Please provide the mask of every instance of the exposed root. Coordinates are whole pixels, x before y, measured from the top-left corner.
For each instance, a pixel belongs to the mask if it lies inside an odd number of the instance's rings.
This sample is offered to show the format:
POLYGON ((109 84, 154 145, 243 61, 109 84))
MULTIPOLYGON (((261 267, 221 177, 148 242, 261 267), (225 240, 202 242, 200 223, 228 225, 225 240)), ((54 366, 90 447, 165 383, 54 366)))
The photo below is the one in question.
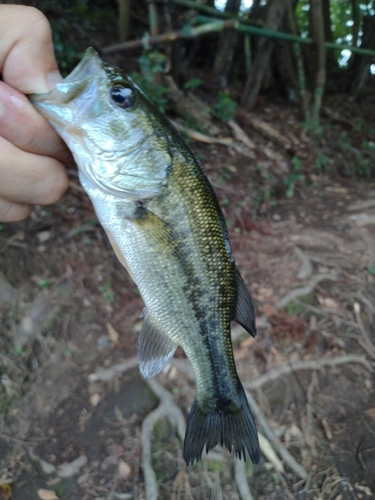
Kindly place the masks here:
POLYGON ((142 458, 142 466, 145 484, 145 500, 157 500, 158 496, 158 485, 155 472, 152 466, 152 456, 151 452, 152 442, 152 434, 155 424, 161 419, 165 417, 169 419, 172 423, 176 424, 178 433, 181 439, 184 439, 186 424, 182 411, 177 407, 173 401, 173 396, 155 379, 145 379, 148 385, 160 401, 159 406, 144 419, 142 426, 141 436, 142 458))
POLYGON ((277 437, 272 429, 268 423, 263 413, 250 393, 246 391, 247 398, 252 412, 257 419, 265 435, 290 469, 294 471, 296 475, 302 479, 307 478, 307 473, 303 466, 297 463, 293 456, 289 453, 278 437, 277 437))
POLYGON ((268 383, 276 380, 283 376, 288 375, 295 371, 302 370, 320 370, 327 366, 336 366, 349 363, 358 363, 363 365, 368 371, 373 372, 373 368, 364 355, 352 355, 345 355, 332 358, 324 358, 317 360, 303 360, 294 362, 290 362, 281 366, 281 367, 270 370, 261 376, 245 384, 245 387, 250 390, 259 388, 268 383))
POLYGON ((254 500, 250 490, 246 475, 246 463, 242 460, 235 458, 234 463, 234 469, 235 479, 239 494, 241 500, 254 500))
POLYGON ((313 429, 314 416, 313 413, 313 393, 315 389, 318 384, 318 378, 316 373, 314 370, 307 392, 307 403, 306 407, 307 415, 307 428, 305 433, 306 437, 306 444, 310 447, 313 458, 317 456, 316 444, 313 429))
POLYGON ((88 380, 91 382, 101 381, 105 382, 109 382, 119 375, 129 370, 136 368, 138 365, 138 358, 139 357, 135 356, 127 360, 122 363, 116 364, 109 368, 104 368, 100 367, 96 369, 95 373, 93 373, 88 376, 88 380))
POLYGON ((370 338, 363 324, 360 312, 360 305, 357 301, 354 304, 354 310, 359 330, 362 336, 358 338, 358 342, 369 355, 373 359, 375 359, 375 347, 370 338))
POLYGON ((306 296, 313 292, 317 285, 322 281, 329 280, 333 281, 337 281, 336 277, 330 274, 321 274, 323 275, 318 275, 311 279, 309 284, 303 287, 295 288, 289 292, 277 302, 277 307, 280 309, 284 308, 287 304, 295 299, 306 296))

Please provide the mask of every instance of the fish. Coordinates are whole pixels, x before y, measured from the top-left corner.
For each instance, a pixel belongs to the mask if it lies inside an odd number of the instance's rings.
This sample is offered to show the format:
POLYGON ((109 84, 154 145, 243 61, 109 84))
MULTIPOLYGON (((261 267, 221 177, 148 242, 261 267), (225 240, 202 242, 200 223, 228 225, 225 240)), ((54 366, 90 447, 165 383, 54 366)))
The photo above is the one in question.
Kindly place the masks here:
POLYGON ((104 62, 93 48, 89 48, 81 61, 71 73, 48 93, 28 96, 36 109, 46 117, 71 150, 77 164, 80 182, 91 200, 98 218, 117 256, 136 284, 145 304, 138 353, 140 371, 144 377, 154 377, 166 366, 179 344, 191 362, 196 378, 196 393, 188 416, 183 455, 188 466, 200 460, 204 450, 208 451, 218 444, 246 460, 246 450, 253 463, 258 463, 260 456, 257 428, 236 370, 231 342, 230 323, 235 320, 252 336, 256 335, 255 313, 252 299, 233 258, 225 221, 217 199, 200 162, 180 134, 134 82, 120 69, 104 62))

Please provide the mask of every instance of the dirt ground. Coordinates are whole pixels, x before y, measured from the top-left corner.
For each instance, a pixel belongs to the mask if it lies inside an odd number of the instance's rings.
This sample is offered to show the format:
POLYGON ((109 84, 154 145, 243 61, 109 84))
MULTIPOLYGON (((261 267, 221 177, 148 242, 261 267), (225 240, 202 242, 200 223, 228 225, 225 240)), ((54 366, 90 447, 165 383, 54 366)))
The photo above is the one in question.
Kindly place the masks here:
MULTIPOLYGON (((255 340, 233 324, 235 358, 240 378, 254 399, 253 409, 263 440, 260 464, 241 463, 219 447, 188 469, 183 464, 181 432, 194 394, 194 378, 188 361, 181 350, 154 383, 145 381, 138 372, 136 358, 143 303, 133 283, 116 258, 73 171, 70 190, 57 206, 36 208, 28 221, 0 226, 0 480, 2 499, 22 500, 57 499, 66 500, 159 499, 367 499, 375 498, 375 402, 373 364, 375 355, 375 183, 310 175, 309 182, 290 199, 283 196, 270 200, 253 198, 259 188, 259 169, 283 168, 281 148, 256 135, 252 159, 224 146, 192 142, 217 193, 227 219, 234 256, 245 281, 251 289, 257 312, 258 334, 255 340), (159 493, 150 493, 147 481, 154 470, 159 493)), ((290 108, 270 107, 271 113, 290 115, 290 108)))
MULTIPOLYGON (((259 132, 244 119, 238 121, 253 144, 209 145, 188 139, 201 160, 224 210, 236 263, 252 293, 257 313, 258 333, 254 341, 235 323, 232 331, 236 363, 261 434, 262 459, 257 466, 237 460, 219 446, 188 469, 182 459, 182 437, 186 418, 194 396, 195 380, 189 363, 181 349, 157 379, 145 382, 139 374, 136 356, 143 304, 136 287, 115 256, 74 171, 67 195, 54 207, 36 207, 30 218, 19 224, 0 225, 0 500, 124 500, 128 499, 215 500, 338 500, 375 498, 375 401, 373 365, 375 356, 375 181, 352 180, 353 164, 360 159, 364 170, 374 161, 374 144, 362 138, 375 117, 374 98, 359 105, 338 96, 323 109, 323 125, 329 121, 331 137, 320 141, 319 151, 299 126, 298 110, 286 102, 261 97, 255 114, 269 132, 272 125, 280 134, 275 137, 259 132)), ((66 16, 75 16, 56 48, 70 57, 69 47, 78 41, 83 51, 88 45, 101 46, 115 41, 116 3, 107 14, 113 22, 102 23, 102 11, 90 7, 90 24, 80 11, 68 13, 54 2, 44 2, 46 15, 56 23, 67 23, 66 16)), ((131 71, 136 70, 136 56, 114 56, 112 61, 131 71)), ((221 124, 218 135, 233 138, 233 129, 221 124)))

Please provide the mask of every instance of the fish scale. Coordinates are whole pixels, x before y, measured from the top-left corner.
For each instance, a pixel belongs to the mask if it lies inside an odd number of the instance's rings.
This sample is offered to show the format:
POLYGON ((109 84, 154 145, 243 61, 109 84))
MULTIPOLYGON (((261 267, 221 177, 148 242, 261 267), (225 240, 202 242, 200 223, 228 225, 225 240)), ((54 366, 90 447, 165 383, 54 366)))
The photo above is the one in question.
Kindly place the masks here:
POLYGON ((106 231, 116 254, 135 282, 145 303, 144 320, 139 339, 139 362, 142 375, 156 376, 173 356, 177 345, 181 345, 192 364, 196 378, 196 396, 189 412, 184 447, 184 457, 188 465, 200 459, 202 453, 221 443, 241 458, 246 450, 255 464, 260 456, 257 431, 244 390, 236 372, 230 336, 230 321, 238 321, 252 336, 256 333, 253 303, 233 259, 224 218, 212 188, 198 160, 179 134, 133 82, 119 69, 102 62, 93 49, 88 49, 82 61, 62 83, 49 93, 29 97, 36 108, 45 116, 71 149, 77 164, 81 183, 92 201, 99 220, 106 231))

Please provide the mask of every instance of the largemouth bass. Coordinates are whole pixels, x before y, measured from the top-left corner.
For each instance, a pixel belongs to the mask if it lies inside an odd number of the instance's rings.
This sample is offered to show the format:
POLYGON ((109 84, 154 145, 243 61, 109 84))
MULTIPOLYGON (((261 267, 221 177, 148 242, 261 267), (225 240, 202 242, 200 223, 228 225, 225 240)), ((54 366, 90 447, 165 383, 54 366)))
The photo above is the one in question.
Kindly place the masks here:
POLYGON ((119 259, 133 278, 145 303, 144 320, 139 339, 139 362, 141 373, 146 377, 156 376, 173 356, 177 345, 181 345, 192 364, 196 377, 196 395, 189 414, 184 445, 184 458, 188 465, 201 457, 204 447, 207 451, 219 443, 241 458, 247 450, 253 462, 258 463, 260 455, 257 431, 244 390, 236 372, 230 336, 230 320, 236 320, 254 337, 256 332, 254 310, 251 298, 233 259, 225 222, 214 193, 198 160, 180 135, 137 86, 123 71, 102 61, 93 49, 88 49, 83 59, 67 78, 48 93, 30 96, 35 106, 50 122, 70 148, 78 166, 80 181, 91 199, 98 217, 119 259))

